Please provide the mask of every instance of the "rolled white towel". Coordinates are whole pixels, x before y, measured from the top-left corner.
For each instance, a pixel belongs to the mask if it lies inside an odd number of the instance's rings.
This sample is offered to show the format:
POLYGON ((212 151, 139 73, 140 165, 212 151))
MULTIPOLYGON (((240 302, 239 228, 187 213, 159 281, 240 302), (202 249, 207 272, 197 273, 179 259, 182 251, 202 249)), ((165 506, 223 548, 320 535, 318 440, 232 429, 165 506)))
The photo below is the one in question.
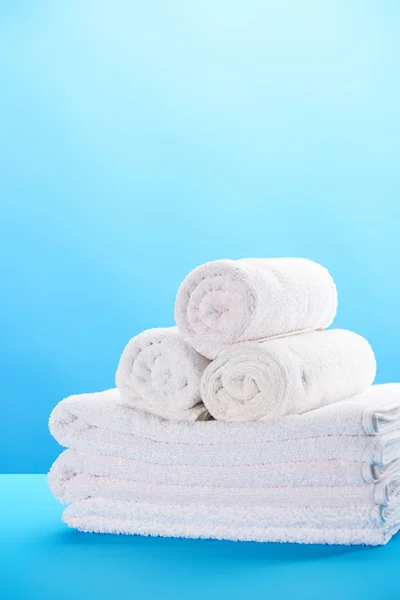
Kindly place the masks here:
POLYGON ((181 420, 206 420, 209 415, 200 399, 200 383, 201 375, 209 361, 198 353, 182 338, 176 327, 151 329, 143 332, 131 339, 122 354, 116 374, 116 384, 120 394, 122 402, 148 412, 168 419, 181 420))
POLYGON ((375 356, 369 344, 363 337, 346 330, 330 330, 307 333, 256 343, 241 344, 223 351, 204 371, 201 383, 201 395, 208 410, 217 420, 237 422, 276 418, 280 416, 299 414, 346 399, 367 389, 373 382, 376 370, 375 356))
POLYGON ((335 284, 327 269, 309 259, 293 258, 269 259, 219 260, 203 264, 192 271, 185 279, 178 290, 175 307, 175 320, 181 334, 198 352, 211 359, 215 358, 220 350, 239 341, 259 340, 290 333, 327 327, 332 323, 337 310, 337 294, 335 284))

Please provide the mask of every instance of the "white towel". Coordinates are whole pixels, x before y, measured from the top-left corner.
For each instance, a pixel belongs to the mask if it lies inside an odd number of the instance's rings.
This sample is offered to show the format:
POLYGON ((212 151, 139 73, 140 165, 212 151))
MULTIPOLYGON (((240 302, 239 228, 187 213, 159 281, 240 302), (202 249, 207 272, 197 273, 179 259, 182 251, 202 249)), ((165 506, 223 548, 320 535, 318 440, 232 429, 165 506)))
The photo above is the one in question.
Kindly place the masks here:
POLYGON ((116 436, 123 434, 145 437, 161 442, 200 445, 207 444, 230 443, 233 439, 241 443, 256 443, 268 441, 280 441, 311 437, 339 435, 352 436, 387 434, 400 426, 400 383, 372 385, 368 390, 350 399, 299 415, 294 415, 269 421, 237 424, 212 421, 208 422, 176 422, 163 419, 121 404, 119 391, 115 388, 101 392, 73 395, 61 401, 53 410, 49 421, 50 431, 60 444, 69 446, 68 437, 75 439, 80 430, 85 431, 96 428, 104 432, 108 430, 116 436))
POLYGON ((214 360, 220 350, 234 343, 250 340, 259 340, 284 334, 327 327, 332 323, 337 307, 337 294, 334 282, 328 271, 320 265, 307 259, 295 258, 219 260, 203 264, 192 271, 185 279, 178 290, 175 307, 175 320, 181 334, 202 355, 214 360))
MULTIPOLYGON (((74 473, 56 462, 49 473, 49 485, 54 495, 60 502, 69 503, 92 497, 99 497, 111 500, 123 500, 137 502, 148 502, 163 505, 179 504, 186 505, 230 506, 265 507, 328 507, 371 506, 375 504, 382 506, 395 506, 399 503, 400 491, 400 479, 398 473, 372 484, 309 486, 284 486, 280 485, 257 487, 241 485, 237 486, 218 486, 206 484, 198 485, 186 485, 179 482, 165 484, 156 482, 138 481, 110 476, 89 475, 85 473, 74 473)), ((148 471, 152 470, 152 464, 148 463, 148 471)))
POLYGON ((360 336, 348 330, 317 331, 256 343, 245 343, 224 350, 204 371, 201 383, 201 394, 208 411, 219 421, 249 421, 275 418, 286 415, 303 413, 350 397, 366 390, 373 382, 376 370, 375 356, 368 342, 360 336))
POLYGON ((362 460, 377 465, 387 464, 396 459, 399 445, 400 409, 400 384, 388 384, 373 387, 357 397, 304 414, 286 417, 273 421, 239 424, 215 422, 171 422, 126 406, 121 405, 117 389, 94 394, 84 394, 67 398, 57 405, 50 418, 50 432, 62 446, 161 464, 212 465, 243 465, 272 463, 276 461, 295 462, 306 460, 362 460))
POLYGON ((111 501, 103 499, 95 499, 89 502, 77 501, 73 510, 69 510, 70 514, 80 512, 113 516, 153 519, 159 517, 165 520, 192 523, 220 524, 242 526, 247 525, 259 527, 268 523, 273 523, 275 527, 306 527, 313 523, 314 527, 319 528, 336 526, 341 527, 379 527, 382 522, 378 506, 358 507, 350 507, 339 516, 335 507, 303 508, 287 507, 283 510, 279 507, 220 506, 210 511, 208 506, 200 504, 196 507, 185 505, 161 505, 139 502, 135 504, 128 501, 111 501))
POLYGON ((209 538, 240 541, 285 542, 329 544, 354 544, 381 545, 386 543, 399 528, 400 513, 397 507, 388 517, 377 506, 361 507, 348 507, 346 511, 330 507, 324 508, 300 509, 292 508, 282 509, 270 507, 259 508, 237 507, 214 507, 211 512, 208 506, 188 506, 174 505, 162 507, 156 504, 122 501, 110 501, 99 497, 75 502, 65 509, 63 519, 69 526, 86 532, 136 534, 158 536, 196 538, 209 538))
POLYGON ((54 494, 63 502, 72 502, 62 516, 68 525, 86 531, 243 540, 312 543, 383 544, 399 529, 400 384, 389 384, 373 387, 354 398, 307 413, 263 422, 236 424, 212 422, 171 422, 121 404, 117 390, 67 398, 55 408, 50 419, 50 430, 60 442, 83 451, 68 450, 57 460, 50 473, 49 482, 54 494), (322 472, 324 463, 328 472, 336 471, 335 479, 324 483, 322 472), (276 461, 287 462, 279 481, 276 461), (289 480, 298 465, 298 486, 289 480), (102 453, 89 455, 88 448, 102 453), (164 480, 158 478, 164 470, 164 480), (176 466, 163 468, 163 464, 176 466))
POLYGON ((116 384, 124 403, 168 419, 185 420, 207 420, 209 415, 200 399, 200 378, 209 361, 198 353, 182 338, 176 327, 146 330, 130 340, 121 357, 116 375, 116 384))
POLYGON ((167 469, 164 464, 151 463, 124 457, 101 454, 94 452, 68 449, 61 454, 52 466, 51 474, 61 480, 66 480, 76 475, 84 475, 98 477, 106 476, 140 482, 191 485, 205 485, 217 487, 239 487, 296 486, 328 486, 361 485, 400 475, 400 460, 395 460, 387 466, 371 465, 368 460, 319 460, 269 463, 253 465, 197 465, 194 469, 192 465, 178 464, 169 465, 167 469))

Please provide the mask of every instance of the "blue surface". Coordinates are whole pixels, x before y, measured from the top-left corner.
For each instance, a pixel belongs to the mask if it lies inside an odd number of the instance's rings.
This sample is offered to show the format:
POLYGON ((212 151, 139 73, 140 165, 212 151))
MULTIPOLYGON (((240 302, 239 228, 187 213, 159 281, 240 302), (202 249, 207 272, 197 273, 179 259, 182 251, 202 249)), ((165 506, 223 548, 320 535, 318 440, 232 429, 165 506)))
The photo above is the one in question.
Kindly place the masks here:
POLYGON ((56 600, 150 599, 233 600, 277 598, 295 598, 307 600, 333 599, 348 600, 391 600, 400 597, 400 580, 398 573, 400 554, 400 535, 395 536, 387 546, 374 548, 333 546, 307 546, 284 544, 264 544, 124 536, 85 534, 68 529, 60 520, 62 508, 50 495, 43 475, 4 475, 0 477, 1 518, 0 597, 4 600, 56 600))
MULTIPOLYGON (((47 417, 58 400, 69 394, 112 387, 118 358, 128 339, 146 327, 172 325, 174 295, 181 280, 195 265, 215 258, 253 256, 305 256, 326 264, 338 282, 340 306, 336 326, 353 329, 369 338, 379 359, 378 381, 399 380, 398 341, 400 336, 398 263, 400 251, 399 105, 400 2, 355 0, 273 0, 174 2, 107 0, 98 4, 85 0, 58 2, 13 0, 0 3, 0 274, 1 390, 5 399, 0 428, 0 472, 46 472, 60 450, 47 433, 47 417)), ((148 548, 152 542, 133 542, 148 548)), ((257 561, 264 551, 256 549, 257 561)))

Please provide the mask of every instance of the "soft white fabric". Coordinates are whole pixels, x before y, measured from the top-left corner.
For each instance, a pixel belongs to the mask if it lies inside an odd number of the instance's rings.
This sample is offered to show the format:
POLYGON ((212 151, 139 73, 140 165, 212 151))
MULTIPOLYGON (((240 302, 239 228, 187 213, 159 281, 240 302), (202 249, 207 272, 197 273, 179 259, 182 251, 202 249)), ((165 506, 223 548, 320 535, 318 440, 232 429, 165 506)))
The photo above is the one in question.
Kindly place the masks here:
POLYGON ((121 357, 116 375, 116 385, 119 390, 122 402, 135 407, 168 419, 183 420, 207 420, 208 414, 200 398, 200 378, 209 361, 198 353, 182 338, 176 327, 146 330, 130 340, 121 357))
POLYGON ((177 482, 169 484, 123 479, 111 476, 97 476, 74 472, 61 468, 55 463, 49 475, 49 484, 54 495, 60 502, 69 503, 92 497, 100 497, 104 499, 154 503, 160 506, 173 504, 194 505, 202 504, 212 506, 231 505, 253 507, 265 507, 269 506, 282 507, 339 507, 360 506, 377 504, 382 506, 395 505, 399 502, 400 479, 398 474, 389 479, 383 479, 377 483, 353 485, 297 486, 284 486, 280 485, 257 487, 241 485, 237 486, 187 485, 177 482))
POLYGON ((224 350, 204 371, 201 382, 201 395, 208 410, 215 419, 225 421, 253 421, 263 419, 271 419, 286 415, 303 413, 350 397, 366 390, 373 382, 376 370, 375 356, 369 344, 363 337, 346 330, 333 329, 326 331, 317 331, 256 343, 246 343, 224 350))
POLYGON ((236 424, 213 421, 207 422, 179 422, 169 421, 122 404, 118 390, 115 388, 101 392, 73 395, 63 400, 53 409, 49 423, 51 434, 63 445, 69 446, 68 437, 75 438, 79 429, 90 431, 91 426, 97 428, 104 432, 108 430, 117 436, 122 433, 152 439, 159 442, 190 444, 195 445, 229 443, 233 440, 250 444, 269 441, 278 441, 321 436, 357 436, 386 434, 400 427, 400 383, 374 385, 364 392, 342 402, 325 406, 301 415, 293 415, 269 421, 236 424))
POLYGON ((117 456, 121 456, 142 461, 166 465, 219 465, 223 466, 271 464, 278 461, 291 462, 310 460, 365 460, 373 464, 382 465, 387 464, 396 458, 400 445, 400 432, 393 432, 397 439, 392 440, 392 434, 377 437, 349 436, 336 436, 320 437, 254 444, 249 443, 237 444, 233 442, 229 444, 191 445, 183 445, 178 442, 164 443, 145 438, 123 434, 116 436, 109 430, 102 430, 92 427, 80 429, 78 424, 67 438, 56 438, 62 445, 80 450, 87 450, 117 456))
POLYGON ((122 501, 113 502, 105 499, 95 499, 88 501, 77 501, 73 509, 67 512, 71 513, 100 514, 125 518, 133 517, 151 519, 159 517, 166 521, 193 523, 223 524, 227 525, 232 524, 239 526, 248 525, 253 526, 261 526, 266 523, 274 523, 274 527, 295 527, 312 526, 318 528, 333 526, 348 527, 379 527, 382 522, 381 512, 378 506, 350 506, 347 511, 342 513, 339 524, 338 514, 334 507, 285 507, 284 511, 280 507, 262 506, 264 507, 234 506, 227 505, 221 506, 215 506, 211 512, 209 507, 201 504, 195 507, 188 505, 158 505, 150 503, 122 501))
POLYGON ((49 475, 50 488, 60 501, 72 504, 65 510, 63 519, 70 526, 85 531, 243 540, 313 543, 383 544, 397 531, 400 518, 399 498, 400 434, 400 384, 374 386, 355 398, 300 415, 291 416, 271 421, 237 424, 212 422, 168 421, 122 404, 117 390, 66 398, 55 408, 50 419, 50 429, 58 441, 70 447, 54 464, 49 475))
POLYGON ((75 502, 65 509, 63 519, 69 526, 87 532, 135 534, 174 537, 199 538, 212 538, 238 541, 285 542, 331 544, 354 544, 381 545, 386 543, 399 528, 399 512, 397 508, 387 520, 378 507, 349 507, 345 512, 331 507, 319 509, 275 509, 270 507, 257 509, 242 507, 213 507, 212 511, 206 506, 189 506, 173 505, 166 507, 136 502, 110 501, 98 498, 75 502))
POLYGON ((67 449, 58 457, 51 469, 52 476, 65 480, 73 476, 82 474, 95 477, 106 476, 140 482, 191 485, 205 485, 217 487, 240 487, 293 486, 327 486, 360 485, 400 475, 400 459, 385 466, 372 465, 366 460, 361 461, 351 460, 319 460, 288 462, 276 461, 278 462, 253 465, 195 465, 175 464, 167 466, 118 456, 113 456, 87 451, 67 449))
MULTIPOLYGON (((57 499, 64 503, 72 503, 64 512, 63 519, 70 526, 86 531, 164 535, 175 535, 181 537, 215 537, 225 539, 245 539, 263 541, 286 541, 324 543, 383 544, 397 531, 400 520, 400 481, 398 471, 383 477, 378 483, 361 485, 293 486, 240 487, 151 483, 109 476, 102 476, 73 472, 64 454, 64 460, 56 461, 49 475, 50 488, 57 499)), ((101 464, 102 457, 98 456, 97 465, 101 464)), ((153 465, 148 465, 149 473, 153 465)))
POLYGON ((182 336, 201 354, 211 359, 215 358, 220 350, 234 343, 249 340, 258 340, 284 334, 327 327, 332 323, 337 307, 337 292, 332 278, 325 268, 310 260, 298 258, 219 260, 203 264, 192 271, 185 279, 178 290, 175 306, 175 321, 182 336))
POLYGON ((400 427, 400 384, 375 385, 355 398, 300 415, 290 416, 272 421, 238 424, 215 422, 172 422, 120 404, 119 395, 116 389, 98 393, 72 396, 59 403, 52 412, 49 425, 51 433, 61 445, 79 450, 85 450, 160 464, 212 465, 244 465, 311 460, 363 460, 371 464, 384 465, 395 459, 399 444, 399 434, 395 429, 400 427))

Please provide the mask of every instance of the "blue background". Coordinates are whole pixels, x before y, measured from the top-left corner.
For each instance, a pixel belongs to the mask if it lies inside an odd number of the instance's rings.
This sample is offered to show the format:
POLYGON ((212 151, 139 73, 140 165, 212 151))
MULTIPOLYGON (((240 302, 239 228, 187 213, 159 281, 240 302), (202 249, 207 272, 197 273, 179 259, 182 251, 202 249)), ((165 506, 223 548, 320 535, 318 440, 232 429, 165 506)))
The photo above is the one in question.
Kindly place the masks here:
POLYGON ((398 350, 400 176, 397 162, 400 154, 399 5, 396 1, 247 1, 219 0, 155 2, 25 1, 0 3, 0 181, 1 221, 0 244, 2 292, 0 296, 2 393, 0 472, 45 473, 60 450, 47 432, 47 418, 54 405, 67 394, 110 388, 120 353, 129 338, 145 328, 173 324, 174 293, 187 272, 201 262, 223 257, 264 256, 305 256, 327 265, 338 283, 340 304, 336 325, 353 329, 369 338, 379 361, 378 382, 400 379, 398 350))

